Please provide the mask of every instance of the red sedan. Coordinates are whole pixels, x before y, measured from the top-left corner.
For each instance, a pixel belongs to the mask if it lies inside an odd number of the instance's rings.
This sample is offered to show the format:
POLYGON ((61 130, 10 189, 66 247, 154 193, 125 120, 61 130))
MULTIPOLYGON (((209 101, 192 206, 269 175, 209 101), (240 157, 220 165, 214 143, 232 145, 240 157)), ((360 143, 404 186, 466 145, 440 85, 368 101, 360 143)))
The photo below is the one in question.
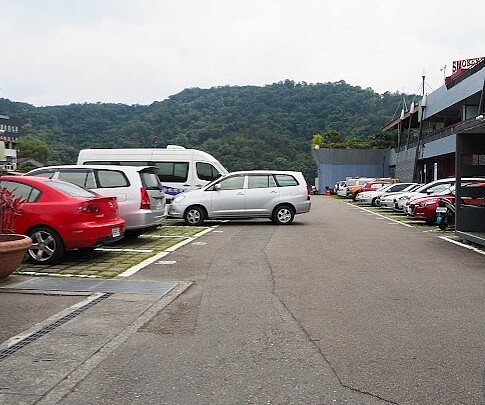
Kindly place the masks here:
POLYGON ((0 181, 0 186, 4 186, 15 195, 24 198, 21 207, 22 213, 16 217, 13 232, 20 234, 25 234, 32 238, 33 244, 28 253, 29 259, 38 264, 51 264, 59 262, 67 249, 91 248, 104 244, 109 244, 122 238, 125 228, 125 221, 118 216, 118 207, 116 197, 104 197, 71 183, 39 177, 29 176, 1 176, 0 181))
MULTIPOLYGON (((454 191, 447 192, 449 193, 432 195, 412 200, 409 205, 409 210, 406 214, 410 217, 417 220, 424 220, 427 224, 432 225, 436 223, 436 209, 438 205, 438 199, 441 198, 446 199, 454 203, 455 198, 454 191)), ((483 198, 464 197, 462 203, 469 205, 479 205, 483 203, 483 198)), ((473 183, 466 186, 468 187, 485 187, 485 183, 473 183)))

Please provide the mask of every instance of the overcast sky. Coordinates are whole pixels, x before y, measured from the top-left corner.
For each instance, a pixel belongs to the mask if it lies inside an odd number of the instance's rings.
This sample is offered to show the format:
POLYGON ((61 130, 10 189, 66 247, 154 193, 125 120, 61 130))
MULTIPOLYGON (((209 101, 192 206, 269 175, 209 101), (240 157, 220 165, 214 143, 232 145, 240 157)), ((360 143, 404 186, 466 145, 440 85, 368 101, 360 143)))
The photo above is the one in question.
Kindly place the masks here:
POLYGON ((380 93, 388 92, 419 93, 422 74, 426 75, 427 93, 443 85, 443 66, 447 64, 447 75, 451 74, 451 61, 485 56, 485 23, 485 0, 448 1, 410 0, 0 0, 0 97, 38 105, 59 105, 73 103, 109 102, 129 104, 151 104, 190 87, 206 88, 228 85, 265 85, 289 79, 297 82, 322 83, 343 80, 352 85, 371 88, 380 93))

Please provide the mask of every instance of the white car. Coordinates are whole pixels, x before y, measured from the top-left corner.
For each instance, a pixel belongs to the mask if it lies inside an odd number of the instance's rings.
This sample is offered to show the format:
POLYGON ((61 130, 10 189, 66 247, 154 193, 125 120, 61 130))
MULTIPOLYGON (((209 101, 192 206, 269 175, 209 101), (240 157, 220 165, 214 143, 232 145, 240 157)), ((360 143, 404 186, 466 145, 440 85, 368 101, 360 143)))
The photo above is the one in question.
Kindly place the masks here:
POLYGON ((373 206, 377 205, 377 199, 382 196, 389 193, 405 191, 410 186, 417 183, 395 183, 393 184, 389 184, 382 187, 376 190, 369 191, 363 192, 358 193, 356 197, 356 202, 367 204, 369 204, 373 206))
POLYGON ((183 218, 188 225, 202 225, 205 220, 214 219, 270 218, 275 224, 290 224, 293 220, 295 215, 310 211, 311 206, 310 195, 310 190, 301 172, 257 170, 258 171, 240 171, 227 174, 199 190, 189 191, 176 196, 172 203, 168 205, 168 216, 174 218, 183 218))
POLYGON ((383 209, 395 209, 399 206, 399 202, 401 198, 409 192, 417 189, 424 184, 417 184, 409 186, 404 190, 400 192, 387 193, 378 197, 376 201, 376 205, 383 209))
POLYGON ((150 166, 89 165, 62 165, 44 167, 25 173, 29 176, 38 176, 67 181, 91 190, 101 195, 116 197, 118 202, 119 214, 126 222, 126 236, 133 237, 140 235, 146 230, 163 224, 166 217, 165 208, 166 202, 163 187, 157 175, 157 168, 150 166))
MULTIPOLYGON (((433 181, 424 185, 413 191, 405 194, 399 199, 396 209, 401 210, 406 214, 411 214, 410 203, 415 199, 430 195, 437 194, 446 190, 450 190, 455 185, 456 179, 454 178, 446 178, 433 181)), ((462 178, 461 181, 485 181, 485 178, 462 178)))

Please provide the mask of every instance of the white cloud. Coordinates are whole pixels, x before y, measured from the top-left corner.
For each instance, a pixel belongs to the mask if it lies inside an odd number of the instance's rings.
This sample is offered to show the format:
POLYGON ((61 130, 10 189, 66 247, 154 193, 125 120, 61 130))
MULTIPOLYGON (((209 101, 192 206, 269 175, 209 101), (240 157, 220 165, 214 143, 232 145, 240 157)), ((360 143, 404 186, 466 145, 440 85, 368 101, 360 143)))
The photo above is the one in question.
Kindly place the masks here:
POLYGON ((405 2, 394 0, 302 0, 298 2, 286 0, 103 0, 41 0, 34 2, 27 0, 0 0, 3 63, 0 72, 0 97, 41 105, 64 104, 75 102, 113 102, 148 104, 156 100, 161 100, 188 87, 208 87, 224 85, 262 85, 289 79, 311 83, 344 80, 353 85, 372 88, 378 92, 393 91, 417 92, 424 71, 427 83, 433 88, 439 87, 443 79, 442 66, 456 59, 483 56, 483 41, 485 30, 482 21, 485 6, 479 0, 469 0, 463 8, 448 0, 440 2, 409 0, 405 2))

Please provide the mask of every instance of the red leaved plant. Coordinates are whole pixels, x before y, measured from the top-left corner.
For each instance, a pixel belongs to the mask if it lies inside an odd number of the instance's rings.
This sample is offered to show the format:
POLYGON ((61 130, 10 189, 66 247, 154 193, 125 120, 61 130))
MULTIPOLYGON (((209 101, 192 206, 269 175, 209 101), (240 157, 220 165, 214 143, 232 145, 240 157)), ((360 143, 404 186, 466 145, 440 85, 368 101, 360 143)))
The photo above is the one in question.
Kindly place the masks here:
POLYGON ((3 186, 0 189, 0 241, 6 240, 6 234, 11 234, 15 233, 15 221, 16 217, 22 214, 23 210, 21 209, 21 205, 24 200, 21 196, 15 196, 10 190, 3 186))

